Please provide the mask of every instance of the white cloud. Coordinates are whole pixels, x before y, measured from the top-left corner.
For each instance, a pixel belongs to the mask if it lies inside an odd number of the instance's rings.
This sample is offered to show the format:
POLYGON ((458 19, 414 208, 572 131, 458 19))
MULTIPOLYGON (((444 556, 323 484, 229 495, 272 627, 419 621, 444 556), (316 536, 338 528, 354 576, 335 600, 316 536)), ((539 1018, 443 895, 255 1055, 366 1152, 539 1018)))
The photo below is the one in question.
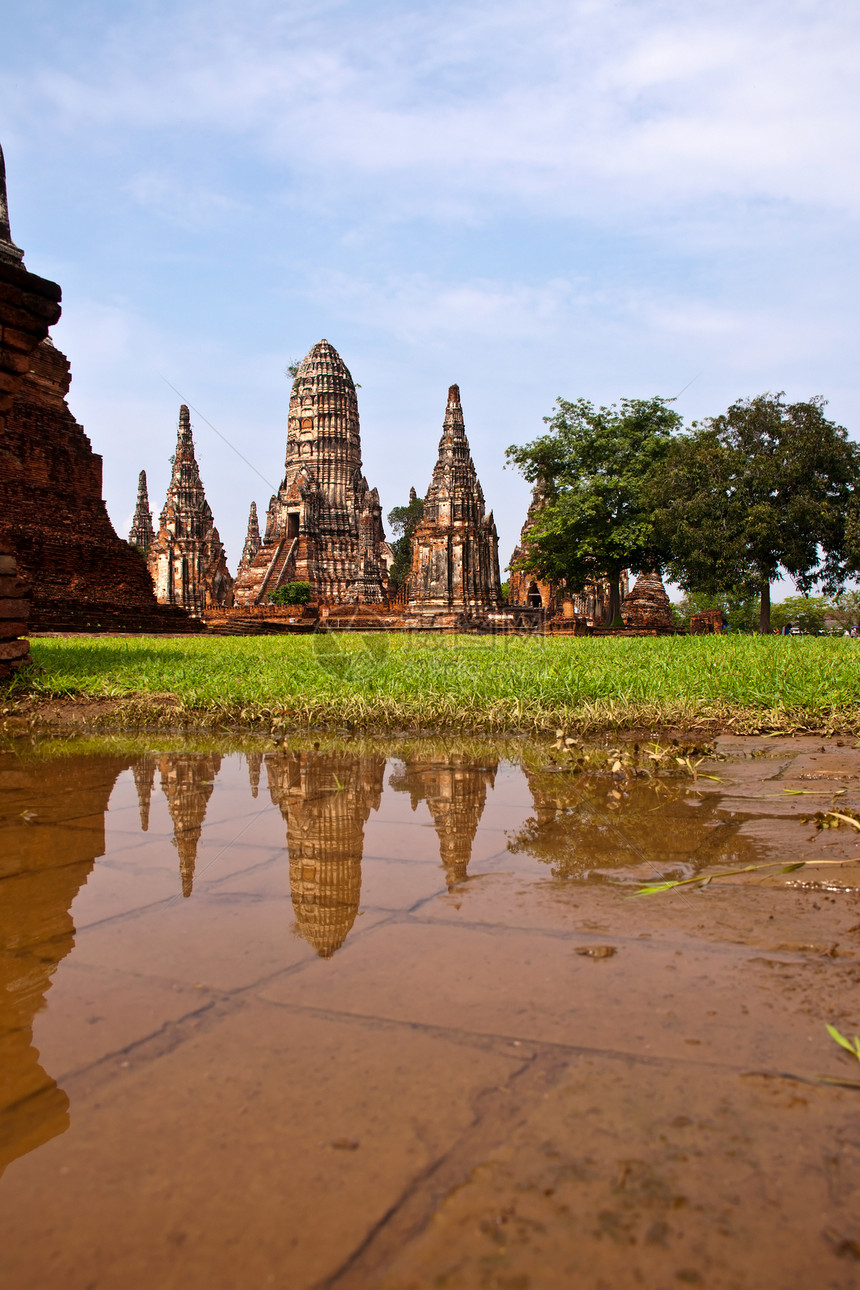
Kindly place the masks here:
POLYGON ((41 67, 34 88, 50 122, 64 128, 208 130, 239 140, 300 178, 309 204, 334 187, 389 180, 388 204, 409 211, 481 206, 487 198, 514 208, 552 201, 559 213, 584 213, 612 221, 635 220, 638 208, 704 200, 715 194, 796 201, 860 214, 856 131, 860 18, 836 3, 774 5, 768 1, 700 5, 647 3, 526 5, 519 0, 439 6, 329 6, 318 16, 285 22, 277 5, 215 8, 207 18, 195 4, 184 4, 173 18, 148 30, 142 17, 116 22, 85 75, 53 64, 41 67))

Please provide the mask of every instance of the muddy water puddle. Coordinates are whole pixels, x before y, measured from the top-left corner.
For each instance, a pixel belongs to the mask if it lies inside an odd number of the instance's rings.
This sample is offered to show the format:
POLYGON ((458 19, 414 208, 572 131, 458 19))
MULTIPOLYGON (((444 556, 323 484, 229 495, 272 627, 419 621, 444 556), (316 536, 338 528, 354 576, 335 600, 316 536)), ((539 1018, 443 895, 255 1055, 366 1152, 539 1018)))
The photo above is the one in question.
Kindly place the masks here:
POLYGON ((404 741, 232 742, 113 740, 19 747, 0 756, 0 1286, 27 1288, 363 1287, 528 1290, 561 1287, 851 1287, 860 1285, 860 1088, 860 1066, 828 1038, 825 1021, 852 1035, 860 1028, 860 799, 860 753, 851 740, 723 738, 707 753, 680 744, 659 749, 404 741), (631 900, 644 883, 712 879, 631 900))

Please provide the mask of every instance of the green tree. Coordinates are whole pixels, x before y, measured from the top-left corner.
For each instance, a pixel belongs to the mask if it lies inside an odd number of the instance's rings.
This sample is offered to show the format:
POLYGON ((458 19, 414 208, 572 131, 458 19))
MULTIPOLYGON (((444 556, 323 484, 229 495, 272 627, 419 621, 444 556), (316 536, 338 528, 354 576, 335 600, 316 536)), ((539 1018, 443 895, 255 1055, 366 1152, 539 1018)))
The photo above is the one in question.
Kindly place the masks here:
POLYGON ((584 398, 572 403, 558 398, 554 415, 544 419, 550 430, 524 446, 509 446, 505 455, 540 492, 543 500, 536 514, 527 549, 517 567, 557 584, 563 581, 572 592, 581 591, 591 581, 605 577, 611 587, 606 621, 613 625, 620 615, 620 575, 625 568, 635 573, 661 566, 663 554, 656 541, 646 481, 665 457, 682 419, 663 397, 621 400, 619 405, 596 408, 584 398))
POLYGON ((304 581, 293 581, 281 585, 268 595, 269 604, 285 606, 299 606, 307 604, 312 599, 312 592, 310 584, 304 581))
POLYGON ((825 630, 825 620, 830 615, 831 603, 829 599, 824 597, 791 596, 771 606, 771 626, 773 630, 781 630, 786 626, 796 624, 806 633, 812 635, 822 634, 825 630))
POLYGON ((691 616, 706 609, 720 609, 729 627, 736 631, 749 633, 758 629, 758 602, 755 598, 731 593, 710 594, 702 592, 688 592, 677 605, 673 605, 673 613, 677 623, 689 629, 691 616))
POLYGON ((846 521, 856 507, 860 465, 857 446, 848 440, 846 430, 825 418, 823 398, 787 405, 781 392, 738 402, 724 413, 676 440, 660 471, 652 479, 654 518, 661 542, 672 552, 667 566, 671 579, 687 590, 755 595, 760 601, 759 631, 770 632, 770 586, 785 570, 804 594, 817 585, 832 595, 857 566, 860 550, 853 550, 846 521))
POLYGON ((391 529, 393 538, 391 545, 394 552, 394 561, 389 571, 389 583, 393 591, 400 586, 410 571, 412 556, 412 538, 416 527, 423 515, 423 499, 417 496, 413 487, 410 493, 410 500, 407 505, 393 508, 388 514, 388 523, 391 529))
POLYGON ((856 626, 860 623, 860 590, 850 589, 838 594, 830 600, 827 616, 837 621, 843 630, 856 626))

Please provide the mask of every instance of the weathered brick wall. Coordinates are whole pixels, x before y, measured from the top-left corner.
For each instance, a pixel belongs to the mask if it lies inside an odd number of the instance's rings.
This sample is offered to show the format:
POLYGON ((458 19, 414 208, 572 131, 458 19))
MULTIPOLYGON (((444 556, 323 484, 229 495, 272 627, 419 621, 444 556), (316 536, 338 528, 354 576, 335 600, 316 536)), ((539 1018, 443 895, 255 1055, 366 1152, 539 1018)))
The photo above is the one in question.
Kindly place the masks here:
POLYGON ((18 669, 27 665, 30 661, 29 640, 20 638, 26 635, 30 613, 29 584, 19 575, 16 557, 11 545, 0 541, 0 680, 7 679, 18 669))
POLYGON ((47 339, 37 347, 6 416, 5 432, 0 437, 0 537, 12 545, 18 557, 19 569, 33 584, 32 628, 63 630, 116 629, 183 630, 185 615, 174 611, 164 622, 143 557, 115 534, 102 499, 102 462, 64 401, 71 380, 68 361, 47 339))
POLYGON ((0 258, 0 431, 5 416, 11 408, 21 382, 30 370, 31 355, 48 334, 49 329, 60 317, 61 290, 58 285, 28 272, 22 265, 9 263, 0 258))
MULTIPOLYGON (((0 482, 4 479, 8 470, 6 420, 30 367, 33 352, 48 334, 48 329, 60 316, 61 291, 58 285, 28 272, 22 265, 0 256, 0 482)), ((7 678, 16 670, 30 662, 29 643, 25 638, 31 609, 28 583, 20 575, 14 546, 4 531, 4 512, 0 503, 0 680, 7 678)))

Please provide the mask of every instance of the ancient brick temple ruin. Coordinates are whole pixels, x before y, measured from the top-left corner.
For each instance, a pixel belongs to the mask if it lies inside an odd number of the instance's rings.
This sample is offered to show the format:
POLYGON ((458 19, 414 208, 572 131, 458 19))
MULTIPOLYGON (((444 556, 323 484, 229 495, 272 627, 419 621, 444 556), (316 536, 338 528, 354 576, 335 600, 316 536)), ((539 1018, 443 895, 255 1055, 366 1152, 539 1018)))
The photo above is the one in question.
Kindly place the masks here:
MULTIPOLYGON (((8 414, 28 372, 33 352, 47 336, 49 327, 60 318, 60 286, 28 272, 23 263, 23 251, 12 241, 8 213, 4 155, 0 147, 0 490, 14 467, 14 446, 7 437, 6 424, 8 414)), ((31 587, 26 577, 21 574, 9 524, 15 505, 14 491, 5 501, 0 491, 0 680, 8 678, 14 671, 30 663, 29 642, 25 639, 31 610, 31 587)))
POLYGON ((647 572, 639 575, 634 585, 622 602, 621 614, 626 628, 662 632, 674 632, 676 628, 669 598, 659 574, 655 572, 647 572))
POLYGON ((166 605, 177 605, 198 618, 207 608, 232 604, 233 581, 227 567, 224 549, 207 500, 196 460, 188 406, 182 405, 180 409, 177 442, 170 481, 158 531, 148 551, 147 563, 159 602, 166 605))
MULTIPOLYGON (((539 486, 534 489, 519 541, 510 558, 509 605, 526 607, 544 611, 548 617, 581 621, 590 628, 603 624, 609 602, 609 587, 605 580, 598 579, 586 585, 581 592, 568 590, 563 583, 555 584, 535 574, 517 567, 529 550, 530 536, 544 502, 542 490, 539 486)), ((620 579, 622 606, 628 594, 629 579, 625 570, 620 579)))
MULTIPOLYGON (((14 586, 21 581, 7 570, 11 552, 19 573, 32 584, 31 627, 52 630, 122 629, 127 630, 189 630, 188 618, 177 611, 167 612, 158 607, 142 556, 115 534, 102 499, 102 462, 65 402, 71 379, 68 361, 47 338, 48 328, 60 318, 60 287, 26 271, 22 251, 11 242, 2 156, 0 152, 0 545, 6 550, 5 597, 0 596, 0 621, 26 623, 21 594, 13 610, 2 602, 15 599, 14 586)), ((26 643, 8 641, 0 626, 0 675, 12 651, 24 649, 12 662, 26 659, 26 643)))
POLYGON ((498 555, 498 539, 492 512, 486 513, 483 492, 472 460, 466 435, 458 385, 452 385, 449 390, 437 461, 425 499, 422 519, 416 527, 413 538, 413 560, 407 588, 409 608, 413 611, 480 617, 501 606, 501 593, 498 555))
POLYGON ((320 605, 381 604, 385 601, 384 535, 378 494, 363 477, 357 399, 354 381, 338 353, 325 339, 313 347, 297 370, 290 397, 284 480, 269 505, 264 540, 253 558, 237 577, 233 592, 237 606, 259 606, 283 583, 306 580, 320 605))
POLYGON ((148 496, 146 472, 142 469, 139 475, 137 501, 128 540, 130 545, 137 548, 142 554, 146 555, 154 540, 155 536, 148 496))

